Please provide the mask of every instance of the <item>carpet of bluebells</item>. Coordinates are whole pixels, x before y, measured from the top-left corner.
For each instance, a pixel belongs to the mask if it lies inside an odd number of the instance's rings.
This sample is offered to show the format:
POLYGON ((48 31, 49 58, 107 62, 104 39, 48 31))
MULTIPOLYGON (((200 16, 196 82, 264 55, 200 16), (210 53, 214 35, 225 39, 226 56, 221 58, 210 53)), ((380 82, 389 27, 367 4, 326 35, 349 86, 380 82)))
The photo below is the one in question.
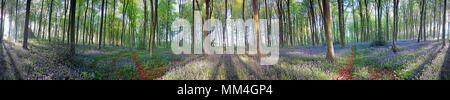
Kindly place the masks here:
MULTIPOLYGON (((137 68, 130 50, 136 48, 129 48, 107 47, 99 51, 96 46, 77 46, 76 55, 74 56, 68 54, 68 50, 66 45, 44 42, 39 42, 31 39, 30 43, 29 50, 23 50, 20 43, 8 42, 2 44, 0 51, 0 73, 1 75, 0 80, 135 80, 139 79, 137 68)), ((179 57, 167 55, 172 55, 166 50, 161 50, 157 49, 155 52, 155 56, 150 57, 147 50, 136 50, 139 56, 138 58, 148 71, 157 69, 161 66, 169 65, 168 60, 177 61, 179 57)))
POLYGON ((417 41, 407 40, 397 42, 399 52, 393 53, 391 49, 391 45, 375 47, 371 47, 369 43, 360 43, 348 44, 346 48, 342 48, 338 44, 335 48, 337 62, 333 63, 327 61, 325 57, 326 53, 326 46, 292 47, 280 48, 280 59, 277 65, 262 66, 257 63, 257 57, 254 55, 173 55, 169 49, 156 49, 154 55, 150 56, 148 50, 144 50, 133 48, 105 47, 99 51, 95 45, 78 45, 76 51, 76 55, 72 55, 68 54, 67 45, 30 40, 29 50, 23 50, 20 43, 11 42, 7 41, 0 46, 0 80, 138 80, 140 76, 135 61, 138 60, 144 68, 150 78, 157 80, 333 80, 338 78, 339 70, 347 64, 347 58, 352 54, 351 46, 355 47, 355 57, 353 63, 353 71, 352 76, 359 80, 438 80, 442 65, 445 61, 448 46, 442 47, 441 42, 435 41, 428 41, 417 43, 417 41), (130 51, 136 52, 137 57, 135 58, 130 51))
POLYGON ((170 80, 230 80, 236 79, 237 80, 333 80, 337 78, 339 73, 339 69, 343 67, 348 62, 346 58, 350 57, 352 45, 356 47, 353 69, 353 78, 360 80, 438 80, 440 70, 444 61, 448 46, 443 47, 440 41, 427 41, 419 43, 412 40, 405 40, 397 42, 397 53, 393 53, 391 45, 375 47, 371 47, 369 43, 361 43, 349 44, 346 49, 339 46, 335 48, 337 63, 332 63, 328 62, 325 57, 326 47, 322 46, 316 47, 307 47, 285 48, 280 49, 280 60, 278 64, 271 66, 260 66, 255 62, 256 58, 250 55, 214 56, 216 57, 200 57, 194 61, 182 65, 178 65, 169 70, 163 79, 170 80), (232 63, 231 66, 225 63, 232 63))
POLYGON ((434 80, 438 79, 440 70, 444 61, 447 52, 448 46, 442 47, 441 42, 433 41, 429 41, 418 43, 415 41, 399 41, 397 50, 400 52, 394 54, 389 46, 381 47, 370 47, 363 45, 358 47, 356 54, 355 62, 354 67, 354 75, 360 79, 374 79, 374 76, 370 74, 388 72, 392 72, 389 74, 385 74, 381 75, 381 79, 386 80, 434 80))

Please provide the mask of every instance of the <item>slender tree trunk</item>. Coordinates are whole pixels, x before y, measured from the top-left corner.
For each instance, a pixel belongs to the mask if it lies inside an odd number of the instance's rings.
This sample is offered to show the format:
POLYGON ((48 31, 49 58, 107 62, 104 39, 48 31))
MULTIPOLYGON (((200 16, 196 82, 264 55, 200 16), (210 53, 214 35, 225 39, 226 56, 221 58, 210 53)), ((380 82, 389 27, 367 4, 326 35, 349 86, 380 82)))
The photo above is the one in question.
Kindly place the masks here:
MULTIPOLYGON (((76 36, 75 40, 75 44, 78 44, 79 40, 80 30, 80 21, 81 23, 80 19, 81 15, 79 12, 79 15, 77 17, 77 21, 76 21, 77 23, 76 36)), ((82 6, 82 4, 79 4, 78 7, 82 6)))
POLYGON ((44 5, 45 0, 44 0, 40 2, 43 2, 41 3, 41 7, 39 21, 38 34, 37 38, 38 40, 41 36, 41 33, 43 35, 41 32, 42 25, 41 27, 42 23, 43 16, 42 18, 43 15, 44 5))
MULTIPOLYGON (((312 42, 313 47, 314 46, 317 44, 315 44, 317 40, 318 39, 316 33, 317 35, 316 28, 316 21, 314 9, 313 0, 309 0, 309 5, 310 3, 309 8, 310 6, 309 10, 310 10, 311 29, 312 35, 311 33, 312 37, 311 35, 312 42)), ((282 32, 279 33, 282 34, 282 32)), ((318 43, 317 45, 319 45, 318 43)), ((281 27, 281 24, 280 25, 281 27)), ((281 28, 280 29, 281 31, 281 28)))
POLYGON ((100 30, 98 40, 99 44, 98 45, 98 49, 101 49, 102 41, 103 27, 103 22, 104 10, 105 0, 102 0, 102 4, 101 11, 100 16, 101 14, 100 26, 100 30))
POLYGON ((65 40, 66 26, 66 17, 68 6, 68 0, 65 0, 64 13, 64 17, 63 21, 64 19, 63 28, 63 37, 62 42, 63 44, 65 40))
POLYGON ((226 47, 228 44, 227 39, 229 39, 231 38, 227 36, 229 35, 226 35, 227 30, 226 25, 227 27, 228 12, 228 0, 225 0, 225 8, 224 21, 223 21, 225 25, 223 27, 222 38, 223 38, 222 42, 224 43, 221 43, 225 45, 222 45, 224 49, 224 51, 226 51, 226 47))
POLYGON ((434 3, 433 8, 433 13, 434 11, 433 16, 434 14, 432 25, 433 23, 433 36, 432 40, 434 40, 436 37, 435 38, 436 34, 436 15, 437 17, 436 12, 436 8, 437 4, 436 0, 433 0, 434 3))
POLYGON ((260 26, 259 22, 260 24, 259 15, 259 0, 253 0, 253 5, 254 19, 256 22, 256 34, 257 48, 257 52, 259 59, 258 61, 261 61, 262 56, 261 51, 260 33, 260 26))
MULTIPOLYGON (((389 21, 389 16, 390 18, 389 13, 389 8, 390 4, 388 0, 386 7, 385 5, 386 9, 386 13, 385 11, 386 15, 386 40, 389 41, 390 40, 389 33, 390 35, 389 21)), ((409 23, 405 23, 406 25, 409 23)), ((407 17, 406 15, 405 17, 407 17)))
POLYGON ((116 11, 116 2, 118 1, 114 0, 113 5, 113 10, 112 8, 113 12, 112 21, 110 21, 114 24, 111 24, 112 29, 111 27, 112 41, 113 43, 112 44, 113 46, 117 46, 116 41, 117 38, 115 37, 118 37, 118 33, 117 35, 115 31, 115 26, 116 22, 115 24, 116 14, 115 15, 116 11))
POLYGON ((447 0, 444 0, 444 9, 443 7, 444 10, 443 11, 444 13, 442 17, 443 19, 442 34, 442 36, 443 46, 447 45, 446 44, 445 40, 446 41, 445 37, 446 39, 445 34, 446 26, 445 28, 446 24, 446 17, 447 19, 446 15, 447 7, 446 8, 447 4, 447 0))
POLYGON ((51 41, 51 30, 52 22, 51 24, 52 17, 53 3, 54 0, 51 0, 50 5, 49 19, 49 23, 48 27, 49 25, 48 30, 48 39, 50 43, 51 41))
POLYGON ((357 27, 358 25, 355 12, 356 12, 356 8, 355 3, 356 2, 352 1, 352 6, 354 10, 352 10, 353 19, 354 25, 354 30, 355 36, 354 37, 356 40, 356 42, 359 42, 359 34, 361 34, 357 32, 359 32, 357 28, 359 27, 357 27))
POLYGON ((89 35, 88 39, 89 38, 88 42, 89 40, 89 44, 93 44, 94 30, 94 29, 96 26, 96 24, 94 18, 95 17, 94 10, 94 1, 92 0, 91 3, 91 16, 90 20, 91 18, 90 23, 92 23, 88 26, 90 26, 89 35))
POLYGON ((365 18, 363 14, 363 8, 362 10, 363 5, 362 4, 362 0, 358 0, 359 4, 359 12, 361 27, 360 26, 361 30, 360 34, 361 33, 360 35, 361 41, 365 41, 365 37, 366 31, 364 18, 365 18))
MULTIPOLYGON (((267 3, 267 0, 264 0, 265 7, 266 11, 265 13, 266 15, 266 19, 268 19, 267 22, 267 29, 270 29, 271 24, 271 20, 272 20, 268 12, 269 12, 269 8, 268 10, 269 7, 267 3)), ((271 30, 268 30, 267 41, 267 45, 270 46, 271 44, 270 38, 271 30)))
POLYGON ((422 0, 421 7, 421 9, 420 14, 421 12, 420 17, 420 26, 418 38, 418 41, 419 43, 422 38, 422 35, 424 31, 424 15, 425 17, 424 13, 426 0, 422 0))
MULTIPOLYGON (((13 33, 11 33, 14 27, 9 27, 8 36, 8 37, 6 38, 11 39, 11 34, 13 33)), ((9 25, 12 25, 13 20, 14 19, 10 17, 9 20, 9 25)), ((11 8, 9 12, 9 15, 13 15, 14 11, 12 10, 15 10, 11 8)), ((42 10, 41 9, 41 11, 42 11, 42 10)), ((39 24, 40 24, 40 23, 39 22, 39 24)), ((39 25, 39 27, 40 27, 40 26, 39 25)), ((39 33, 40 33, 40 32, 39 31, 39 33)), ((39 38, 38 37, 38 39, 39 39, 39 38)))
POLYGON ((424 11, 423 18, 424 16, 423 21, 423 32, 424 30, 423 35, 423 40, 426 41, 427 41, 427 29, 428 31, 427 26, 427 5, 426 0, 424 0, 425 2, 424 7, 424 11))
POLYGON ((170 8, 170 4, 171 0, 168 0, 167 2, 167 6, 166 21, 166 48, 169 48, 169 41, 168 43, 169 39, 168 41, 169 29, 169 23, 170 15, 169 17, 170 13, 169 8, 170 8))
MULTIPOLYGON (((246 0, 243 0, 242 7, 242 17, 244 21, 246 20, 245 15, 245 6, 247 2, 246 0)), ((244 34, 244 45, 246 49, 247 47, 248 41, 247 36, 247 32, 244 32, 245 36, 244 34)))
POLYGON ((157 15, 158 1, 156 0, 155 1, 151 0, 150 5, 152 13, 152 22, 151 20, 152 24, 150 37, 149 41, 150 40, 149 42, 150 56, 154 55, 153 54, 153 50, 155 46, 155 36, 157 21, 157 15))
POLYGON ((339 28, 340 32, 341 44, 342 48, 345 48, 346 43, 345 42, 345 23, 343 14, 345 13, 343 8, 344 4, 343 6, 343 0, 338 0, 339 17, 339 28))
POLYGON ((15 9, 16 10, 15 13, 15 35, 14 40, 17 41, 18 33, 19 33, 18 30, 18 22, 19 24, 18 17, 18 10, 19 0, 16 0, 16 4, 15 9))
POLYGON ((38 17, 37 19, 38 13, 37 15, 38 11, 39 10, 35 10, 33 16, 33 21, 32 22, 36 23, 32 25, 33 27, 32 32, 33 34, 37 33, 37 24, 36 26, 37 21, 38 17))
POLYGON ((278 6, 277 5, 278 9, 279 25, 279 29, 280 33, 279 36, 280 46, 283 47, 284 45, 284 40, 283 25, 284 16, 283 14, 284 10, 283 12, 283 5, 282 0, 278 0, 276 1, 278 6))
MULTIPOLYGON (((158 16, 159 1, 160 0, 155 0, 154 5, 155 3, 155 9, 154 7, 155 15, 154 20, 155 24, 154 25, 155 27, 154 32, 155 30, 153 37, 154 38, 156 38, 155 36, 159 36, 161 34, 156 34, 158 33, 160 28, 158 24, 158 19, 159 21, 158 16)), ((153 41, 153 45, 154 45, 152 49, 153 49, 159 45, 155 45, 161 42, 159 42, 161 38, 157 38, 159 40, 157 41, 153 41)))
POLYGON ((103 8, 104 10, 104 15, 103 13, 104 18, 103 19, 105 20, 102 20, 104 24, 103 25, 103 30, 104 30, 102 34, 103 34, 102 37, 103 38, 102 41, 103 42, 102 45, 104 48, 106 44, 106 38, 108 31, 107 33, 108 29, 106 28, 108 28, 106 23, 108 22, 108 17, 107 19, 108 13, 108 0, 106 0, 105 2, 104 0, 105 8, 103 8))
POLYGON ((75 55, 75 20, 76 4, 76 0, 71 0, 70 5, 71 3, 70 8, 70 13, 69 20, 70 18, 69 24, 70 40, 70 54, 75 55))
POLYGON ((86 6, 84 16, 84 22, 83 27, 84 25, 83 32, 83 45, 85 45, 87 39, 86 30, 87 32, 87 28, 86 25, 87 27, 86 21, 87 23, 87 15, 88 17, 87 12, 89 8, 89 1, 86 1, 86 6))
POLYGON ((145 43, 147 31, 147 19, 148 21, 147 15, 148 17, 147 10, 147 0, 143 0, 144 6, 144 16, 143 31, 143 39, 144 43, 145 43))
POLYGON ((290 5, 291 6, 290 4, 291 0, 287 0, 288 12, 288 16, 287 14, 288 20, 289 29, 290 37, 290 46, 293 46, 293 38, 292 23, 291 16, 291 12, 290 7, 291 9, 290 5))
POLYGON ((366 14, 365 15, 367 24, 366 25, 366 31, 365 40, 366 42, 370 41, 371 29, 370 30, 371 25, 370 21, 369 6, 368 7, 369 3, 368 0, 365 0, 365 8, 366 6, 365 11, 366 14))
MULTIPOLYGON (((198 4, 197 0, 192 0, 193 3, 192 8, 192 17, 193 15, 192 20, 195 24, 195 14, 196 8, 195 10, 195 6, 196 2, 198 6, 198 4)), ((195 25, 192 25, 191 33, 192 31, 191 38, 192 36, 191 44, 195 44, 195 38, 196 40, 195 35, 195 25)), ((182 13, 182 8, 183 8, 181 4, 183 3, 180 3, 179 6, 180 10, 179 8, 179 14, 180 16, 184 15, 182 13)), ((196 45, 191 45, 191 48, 195 48, 194 46, 196 45)), ((191 52, 195 52, 195 50, 193 49, 191 49, 191 52)), ((179 0, 179 2, 183 2, 183 0, 179 0)), ((181 26, 180 29, 181 31, 181 26)))
MULTIPOLYGON (((409 16, 405 16, 409 19, 408 20, 407 26, 410 27, 408 31, 409 34, 407 38, 409 40, 410 40, 414 37, 412 37, 413 33, 413 27, 412 29, 413 25, 412 15, 412 11, 413 10, 409 9, 407 11, 409 14, 409 16)), ((409 2, 408 5, 410 5, 409 2)))
POLYGON ((1 6, 0 9, 0 43, 3 43, 3 34, 4 36, 3 32, 4 34, 3 30, 4 24, 3 26, 4 22, 3 17, 4 12, 3 14, 4 10, 4 5, 3 5, 5 1, 3 0, 1 0, 0 5, 1 6))
POLYGON ((0 5, 1 5, 0 20, 0 43, 3 43, 4 29, 4 12, 5 0, 1 0, 1 4, 0 5))
MULTIPOLYGON (((211 0, 205 0, 206 8, 205 10, 206 16, 205 20, 209 20, 210 19, 212 14, 211 11, 212 13, 211 0)), ((209 32, 208 31, 204 31, 203 37, 204 41, 210 41, 210 40, 209 38, 205 38, 209 35, 209 32)), ((205 46, 204 44, 204 52, 209 53, 210 44, 206 44, 205 46)), ((205 23, 204 21, 203 23, 205 23)))
POLYGON ((383 41, 382 34, 382 26, 381 22, 382 18, 382 9, 381 0, 378 0, 378 5, 377 3, 378 9, 378 15, 377 13, 378 17, 378 40, 379 42, 383 41))
MULTIPOLYGON (((320 25, 322 30, 319 30, 322 32, 319 32, 320 34, 320 38, 322 39, 320 39, 322 43, 326 43, 326 39, 325 41, 326 35, 325 37, 326 33, 325 31, 325 27, 324 23, 325 24, 323 20, 324 19, 323 16, 323 14, 324 16, 323 11, 324 13, 322 5, 321 0, 318 0, 319 5, 319 9, 320 13, 322 16, 323 17, 318 17, 320 18, 318 19, 323 21, 319 21, 319 25, 320 25), (323 19, 320 19, 321 18, 323 19)), ((318 34, 316 34, 316 38, 317 36, 316 41, 317 43, 315 44, 319 44, 319 42, 318 36, 319 34, 318 34)))
POLYGON ((324 0, 322 1, 323 5, 323 16, 325 28, 327 43, 327 55, 326 57, 328 61, 335 62, 335 57, 333 43, 332 33, 331 26, 331 22, 330 9, 329 0, 324 0))
POLYGON ((123 24, 122 22, 122 27, 121 42, 121 46, 123 47, 124 42, 123 44, 124 41, 123 38, 126 30, 125 23, 125 16, 128 3, 127 2, 129 1, 125 0, 123 5, 122 20, 123 24))
POLYGON ((55 18, 54 25, 53 26, 54 30, 53 39, 54 37, 56 41, 55 42, 59 40, 60 41, 61 41, 59 37, 57 36, 59 36, 61 32, 59 32, 59 30, 60 26, 59 26, 62 22, 64 20, 58 20, 59 17, 60 19, 60 13, 57 12, 55 18))
MULTIPOLYGON (((31 4, 31 0, 27 0, 26 9, 26 15, 24 29, 24 35, 23 33, 24 37, 23 44, 23 49, 28 50, 27 45, 28 47, 28 38, 29 32, 28 34, 29 26, 28 27, 29 23, 30 9, 31 4)), ((3 15, 3 5, 2 7, 2 17, 3 15)), ((3 29, 2 31, 2 36, 3 34, 3 29)), ((3 25, 3 20, 2 23, 3 25)))
POLYGON ((442 38, 440 38, 441 27, 442 29, 441 25, 442 17, 441 18, 442 14, 442 0, 437 0, 439 1, 438 5, 439 3, 439 9, 438 16, 437 20, 438 18, 437 25, 437 32, 438 30, 436 37, 438 41, 442 38))
POLYGON ((394 26, 393 37, 392 41, 393 39, 393 45, 392 49, 395 54, 397 51, 396 46, 396 42, 398 30, 398 8, 399 0, 393 0, 394 4, 394 26))

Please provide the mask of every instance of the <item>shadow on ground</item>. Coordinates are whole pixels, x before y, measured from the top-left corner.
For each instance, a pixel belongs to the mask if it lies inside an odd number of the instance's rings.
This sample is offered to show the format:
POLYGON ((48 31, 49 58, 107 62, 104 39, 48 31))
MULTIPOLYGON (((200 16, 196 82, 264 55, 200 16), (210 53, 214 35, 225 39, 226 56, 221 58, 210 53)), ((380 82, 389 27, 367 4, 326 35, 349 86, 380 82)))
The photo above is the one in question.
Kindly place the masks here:
MULTIPOLYGON (((445 60, 442 66, 441 71, 439 77, 440 75, 440 80, 450 80, 450 50, 449 51, 448 49, 446 56, 445 55, 445 60)), ((450 48, 450 47, 449 45, 449 50, 450 48)))

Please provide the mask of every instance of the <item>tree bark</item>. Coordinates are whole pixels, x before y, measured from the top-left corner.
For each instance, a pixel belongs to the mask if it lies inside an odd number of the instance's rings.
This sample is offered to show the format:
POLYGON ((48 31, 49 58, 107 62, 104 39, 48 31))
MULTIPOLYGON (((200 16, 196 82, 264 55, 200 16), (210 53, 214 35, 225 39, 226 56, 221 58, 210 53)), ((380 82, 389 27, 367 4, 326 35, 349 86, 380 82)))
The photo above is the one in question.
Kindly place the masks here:
POLYGON ((148 21, 147 15, 148 17, 147 10, 147 2, 146 1, 148 0, 143 0, 144 6, 144 17, 143 32, 143 39, 144 43, 145 43, 147 31, 147 19, 148 21))
POLYGON ((68 0, 65 0, 64 13, 64 17, 63 21, 64 19, 63 28, 63 37, 62 42, 63 44, 65 40, 66 26, 66 16, 69 2, 68 4, 68 0))
POLYGON ((121 41, 121 45, 123 48, 123 42, 124 42, 123 38, 125 33, 126 28, 125 25, 125 17, 127 6, 128 5, 127 0, 124 0, 124 2, 123 7, 124 5, 122 15, 122 20, 123 24, 122 22, 122 28, 121 41))
POLYGON ((103 34, 103 37, 102 42, 103 40, 102 46, 105 47, 106 43, 106 38, 108 31, 107 33, 108 29, 106 28, 108 28, 106 23, 108 22, 108 17, 107 19, 108 13, 108 0, 107 0, 103 3, 105 4, 105 8, 103 8, 104 10, 104 15, 103 13, 104 17, 104 20, 101 21, 104 21, 103 27, 103 31, 104 30, 102 34, 103 34))
POLYGON ((366 25, 365 29, 366 28, 365 36, 365 40, 367 43, 370 39, 370 35, 371 31, 370 27, 371 25, 370 21, 369 6, 368 7, 369 1, 367 0, 365 0, 365 5, 366 9, 365 7, 365 12, 366 14, 365 15, 366 19, 365 17, 366 21, 366 25))
POLYGON ((49 19, 49 23, 48 27, 49 25, 48 30, 48 39, 50 43, 51 41, 51 28, 52 24, 51 21, 52 17, 53 3, 54 0, 51 0, 50 5, 49 19))
MULTIPOLYGON (((211 0, 205 0, 206 8, 205 10, 206 16, 205 20, 209 20, 211 18, 212 12, 211 7, 212 9, 211 4, 211 0)), ((204 31, 203 37, 204 41, 210 41, 210 39, 206 38, 209 34, 209 33, 208 31, 204 31)), ((206 44, 205 46, 204 44, 204 52, 208 54, 209 52, 210 44, 206 44)), ((203 23, 205 23, 204 21, 203 23)))
POLYGON ((3 0, 1 0, 1 4, 0 5, 1 5, 0 20, 0 43, 3 43, 4 27, 4 11, 5 1, 3 0))
POLYGON ((434 13, 432 14, 434 15, 433 22, 433 39, 432 37, 433 41, 436 37, 435 38, 436 34, 436 18, 437 14, 436 16, 437 12, 436 14, 436 8, 437 4, 436 0, 433 0, 434 3, 433 10, 434 13))
POLYGON ((150 5, 152 16, 152 22, 151 20, 152 24, 151 31, 149 42, 150 56, 154 55, 153 54, 153 50, 155 46, 155 36, 157 21, 157 16, 158 0, 152 1, 154 0, 151 0, 150 5))
POLYGON ((323 9, 323 19, 325 27, 326 36, 327 42, 327 54, 326 59, 329 61, 334 63, 335 61, 335 57, 333 43, 331 28, 331 22, 330 9, 329 0, 324 0, 322 1, 323 9))
MULTIPOLYGON (((23 49, 28 50, 27 45, 28 47, 28 37, 29 33, 28 35, 29 25, 28 27, 29 23, 30 9, 31 4, 31 0, 27 0, 26 9, 26 15, 25 22, 24 31, 23 35, 24 35, 23 45, 23 49)), ((3 4, 2 6, 2 17, 3 15, 3 4)), ((3 29, 2 31, 2 36, 3 34, 3 29)), ((2 20, 2 24, 3 26, 3 22, 2 20)))
POLYGON ((378 9, 378 15, 377 13, 378 17, 378 42, 379 42, 383 41, 382 34, 382 22, 381 24, 382 16, 382 9, 381 0, 378 0, 378 5, 377 3, 378 9))
POLYGON ((361 27, 360 26, 361 30, 360 34, 361 33, 360 35, 361 41, 365 41, 365 37, 366 31, 364 18, 365 18, 363 14, 363 9, 362 8, 363 4, 362 6, 362 0, 357 1, 359 2, 359 12, 361 27))
POLYGON ((278 0, 276 1, 278 6, 276 7, 278 7, 278 11, 279 25, 279 29, 280 33, 279 36, 280 46, 283 47, 284 45, 283 46, 284 42, 284 39, 283 26, 284 15, 283 14, 283 5, 282 0, 278 0))
POLYGON ((424 11, 423 18, 424 16, 423 21, 423 32, 424 30, 423 35, 423 40, 426 41, 427 41, 427 12, 426 8, 427 10, 427 5, 426 0, 423 1, 425 1, 424 6, 424 11))
MULTIPOLYGON (((267 25, 268 29, 270 29, 271 23, 272 18, 270 16, 268 12, 269 12, 269 8, 268 10, 269 7, 267 3, 267 0, 264 0, 265 7, 266 11, 265 13, 266 15, 266 19, 269 19, 267 21, 267 25)), ((266 33, 268 33, 267 38, 267 45, 270 46, 271 44, 270 37, 271 31, 267 30, 269 31, 266 33)))
POLYGON ((15 9, 16 10, 15 13, 15 35, 14 40, 17 41, 18 33, 19 33, 18 30, 18 22, 19 24, 18 17, 18 8, 19 0, 16 0, 16 4, 15 9))
MULTIPOLYGON (((244 21, 246 20, 245 15, 245 6, 247 2, 246 0, 243 0, 242 7, 242 17, 244 21)), ((247 36, 247 32, 244 32, 245 36, 244 34, 244 47, 247 48, 248 41, 247 36)))
POLYGON ((393 0, 394 4, 394 26, 393 37, 392 42, 393 40, 392 44, 393 43, 392 51, 395 53, 397 52, 396 47, 396 42, 398 30, 398 8, 399 0, 393 0))
MULTIPOLYGON (((78 44, 79 40, 80 30, 80 21, 81 23, 80 19, 81 15, 79 12, 79 15, 77 17, 77 22, 76 20, 77 23, 76 32, 75 36, 76 34, 75 40, 75 44, 78 44)), ((77 6, 79 7, 83 5, 81 4, 79 5, 77 6)))
POLYGON ((293 46, 293 36, 292 25, 291 14, 290 7, 291 9, 290 5, 291 6, 290 4, 291 0, 289 0, 287 1, 288 11, 288 16, 287 14, 288 20, 289 29, 290 39, 290 46, 293 46))
POLYGON ((354 34, 355 32, 354 36, 355 34, 354 39, 355 37, 357 44, 359 41, 359 34, 357 29, 358 27, 357 28, 358 25, 355 12, 356 12, 356 8, 355 3, 356 2, 352 1, 353 11, 352 9, 353 13, 352 11, 354 26, 354 34))
POLYGON ((70 39, 70 54, 75 55, 75 20, 76 4, 76 0, 71 0, 70 5, 71 3, 70 8, 70 14, 69 19, 70 19, 69 23, 70 39))
POLYGON ((168 41, 169 29, 169 23, 170 15, 169 17, 170 11, 169 12, 170 4, 171 0, 169 0, 167 1, 167 5, 166 20, 166 48, 169 48, 169 41, 168 43, 169 39, 168 41))
POLYGON ((116 34, 115 30, 115 26, 116 22, 115 24, 116 14, 116 2, 118 1, 114 0, 113 5, 113 14, 112 19, 111 23, 112 21, 111 28, 112 26, 110 33, 111 31, 112 39, 112 44, 113 46, 117 46, 116 42, 116 38, 117 39, 119 35, 117 34, 116 34))
MULTIPOLYGON (((315 19, 316 21, 314 9, 313 0, 309 0, 309 5, 310 3, 309 7, 311 8, 309 8, 311 19, 310 18, 311 22, 311 30, 312 34, 311 35, 312 45, 315 46, 316 44, 315 44, 318 38, 317 37, 316 27, 316 23, 315 19)), ((279 33, 282 34, 282 32, 279 33)), ((317 44, 317 46, 318 45, 320 44, 317 44)), ((281 27, 281 24, 280 25, 281 27)), ((281 28, 280 29, 281 31, 281 28)))
POLYGON ((442 32, 442 36, 443 46, 447 45, 446 44, 446 42, 444 41, 446 41, 445 37, 446 39, 445 34, 446 26, 445 28, 446 24, 446 16, 447 6, 446 8, 447 4, 447 0, 444 0, 444 6, 443 10, 444 8, 444 13, 442 17, 443 17, 443 21, 442 32))
POLYGON ((41 35, 42 34, 43 35, 41 32, 42 25, 41 27, 42 23, 43 16, 42 18, 43 15, 44 5, 45 0, 44 0, 40 2, 43 2, 41 3, 41 7, 39 21, 38 34, 37 39, 39 39, 41 35))
MULTIPOLYGON (((389 41, 390 40, 389 36, 390 32, 389 23, 389 16, 390 18, 389 13, 389 3, 390 5, 389 0, 387 4, 385 7, 386 7, 386 12, 385 10, 386 16, 386 40, 389 41)), ((405 23, 406 25, 409 23, 405 23)), ((406 15, 405 17, 407 17, 406 15)))
POLYGON ((83 45, 85 45, 87 38, 86 32, 87 30, 87 26, 86 28, 87 24, 86 26, 87 19, 87 15, 88 17, 87 13, 89 6, 89 1, 86 1, 86 6, 84 15, 85 19, 84 17, 84 22, 83 27, 84 25, 83 34, 83 45))
POLYGON ((340 32, 341 44, 342 48, 345 48, 345 26, 344 15, 343 17, 344 12, 343 5, 344 7, 343 2, 343 0, 338 0, 339 17, 339 28, 340 32))
POLYGON ((102 41, 103 28, 103 24, 104 10, 105 0, 102 0, 102 4, 101 11, 100 16, 101 14, 100 27, 100 31, 98 39, 99 44, 98 45, 98 46, 99 51, 101 49, 102 41))
POLYGON ((422 0, 421 7, 421 9, 420 14, 421 12, 420 17, 420 25, 418 39, 418 41, 419 43, 422 38, 422 35, 424 31, 424 13, 426 0, 422 0))
POLYGON ((256 36, 257 40, 256 38, 257 44, 257 52, 259 59, 258 61, 260 62, 262 57, 261 50, 260 34, 260 26, 259 22, 260 24, 259 15, 259 0, 253 0, 253 7, 254 19, 256 22, 256 36))

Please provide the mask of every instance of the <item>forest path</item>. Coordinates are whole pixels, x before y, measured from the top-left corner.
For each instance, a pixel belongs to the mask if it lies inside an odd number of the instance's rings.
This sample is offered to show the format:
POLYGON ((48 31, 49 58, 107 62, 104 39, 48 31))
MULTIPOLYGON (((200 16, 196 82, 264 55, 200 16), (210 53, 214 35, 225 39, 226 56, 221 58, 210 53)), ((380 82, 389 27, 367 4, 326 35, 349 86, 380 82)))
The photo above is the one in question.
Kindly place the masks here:
POLYGON ((135 63, 138 68, 139 81, 140 80, 148 80, 147 75, 147 73, 143 66, 141 64, 135 52, 131 49, 130 50, 130 51, 132 54, 134 58, 135 63))
MULTIPOLYGON (((445 60, 442 66, 441 71, 439 77, 440 75, 440 80, 450 80, 450 50, 449 50, 448 50, 445 57, 445 60)), ((450 45, 449 48, 450 49, 450 45)))
POLYGON ((355 56, 355 48, 356 47, 352 46, 351 56, 349 57, 347 61, 347 65, 346 66, 341 68, 340 70, 339 68, 339 75, 337 79, 335 80, 354 80, 353 76, 352 78, 353 72, 353 63, 355 56))

